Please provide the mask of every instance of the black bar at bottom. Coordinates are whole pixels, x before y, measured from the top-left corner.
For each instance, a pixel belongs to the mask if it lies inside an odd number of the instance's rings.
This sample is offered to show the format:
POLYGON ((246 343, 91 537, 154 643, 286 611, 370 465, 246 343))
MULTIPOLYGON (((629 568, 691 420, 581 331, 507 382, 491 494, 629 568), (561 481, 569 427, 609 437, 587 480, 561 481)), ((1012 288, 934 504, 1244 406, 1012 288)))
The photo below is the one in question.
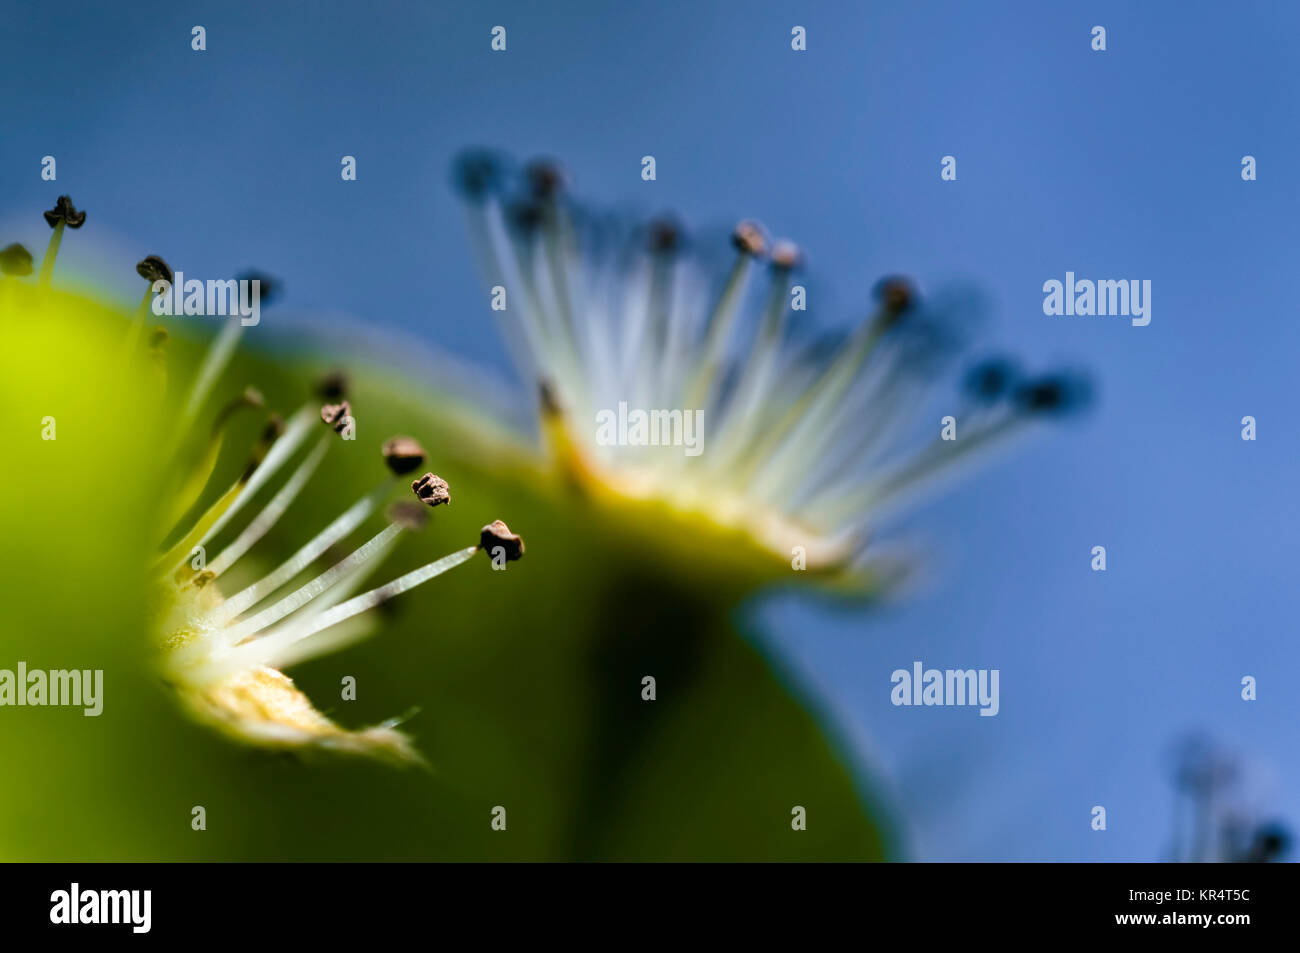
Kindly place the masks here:
POLYGON ((583 936, 670 938, 714 933, 734 940, 751 932, 770 940, 776 932, 807 937, 842 928, 852 936, 882 940, 900 931, 919 940, 1054 936, 1212 937, 1216 943, 1265 931, 1282 935, 1295 925, 1295 867, 1291 865, 733 865, 590 866, 387 864, 84 864, 26 865, 0 865, 0 914, 6 939, 72 937, 93 942, 115 935, 128 942, 166 939, 257 942, 269 938, 337 941, 402 933, 433 941, 497 938, 512 930, 537 940, 583 936))

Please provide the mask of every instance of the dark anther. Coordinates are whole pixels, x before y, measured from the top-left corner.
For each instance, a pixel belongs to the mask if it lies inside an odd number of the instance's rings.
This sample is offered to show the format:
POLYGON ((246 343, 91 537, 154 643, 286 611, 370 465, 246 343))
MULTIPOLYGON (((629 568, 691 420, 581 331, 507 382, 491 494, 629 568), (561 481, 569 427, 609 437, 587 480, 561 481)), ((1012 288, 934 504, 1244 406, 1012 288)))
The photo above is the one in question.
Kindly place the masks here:
POLYGON ((342 371, 336 370, 326 374, 317 381, 314 388, 317 395, 327 401, 340 401, 347 395, 349 382, 347 377, 342 371))
POLYGON ((409 473, 419 468, 425 459, 425 452, 422 446, 413 438, 401 436, 391 438, 383 444, 382 451, 386 464, 392 473, 399 475, 409 473))
POLYGON ((1015 393, 1016 402, 1024 410, 1031 413, 1062 414, 1075 410, 1087 403, 1090 396, 1090 387, 1085 379, 1065 374, 1054 374, 1042 377, 1020 386, 1015 393))
POLYGON ((915 288, 909 280, 902 276, 889 276, 876 283, 875 296, 879 300, 886 319, 892 321, 900 317, 914 306, 916 298, 915 288))
POLYGON ((530 162, 524 173, 531 196, 538 201, 548 201, 555 198, 564 186, 564 175, 558 164, 548 159, 540 159, 530 162))
POLYGON ((172 270, 161 257, 154 255, 149 255, 136 264, 136 271, 140 276, 151 283, 158 281, 165 281, 170 285, 174 278, 172 270))
POLYGON ((520 536, 511 532, 506 524, 499 519, 481 529, 480 546, 490 557, 495 557, 498 549, 503 550, 506 561, 513 561, 521 558, 525 550, 524 542, 520 536))
POLYGON ((24 276, 32 273, 32 256, 25 247, 16 243, 8 246, 0 251, 0 272, 10 276, 24 276))
POLYGON ((474 200, 480 200, 486 195, 496 190, 501 178, 500 162, 491 152, 475 150, 463 153, 455 159, 453 166, 453 180, 456 187, 465 197, 474 200))
POLYGON ((649 227, 649 246, 652 252, 664 254, 669 254, 679 249, 682 239, 682 233, 680 227, 673 220, 665 218, 652 222, 649 227))
POLYGON ((446 481, 432 473, 427 473, 412 483, 412 490, 421 501, 431 507, 450 502, 449 488, 446 481))
POLYGON ((241 281, 258 281, 258 296, 259 304, 264 305, 268 304, 279 295, 282 290, 280 281, 264 273, 256 271, 247 271, 238 276, 241 281))
POLYGON ((426 508, 418 503, 406 501, 398 501, 389 507, 386 514, 389 522, 409 531, 416 532, 424 528, 428 521, 429 516, 426 508))
POLYGON ((798 247, 790 241, 781 240, 776 242, 773 246, 771 254, 771 265, 774 270, 788 272, 792 271, 801 265, 802 258, 798 247))
POLYGON ((756 222, 747 220, 739 223, 732 232, 732 243, 737 251, 755 257, 762 255, 766 247, 766 239, 762 227, 756 222))
POLYGON ((83 225, 86 219, 86 212, 76 210, 69 196, 63 195, 58 198, 54 208, 43 213, 48 225, 53 229, 61 222, 65 223, 68 228, 77 229, 83 225))
POLYGON ((1013 362, 1004 358, 991 358, 980 363, 970 369, 965 378, 965 390, 980 402, 992 402, 998 400, 1007 394, 1020 377, 1019 370, 1013 362))
POLYGON ((323 422, 331 426, 337 433, 343 433, 347 426, 352 413, 349 402, 345 400, 337 404, 327 404, 321 407, 320 415, 323 422))

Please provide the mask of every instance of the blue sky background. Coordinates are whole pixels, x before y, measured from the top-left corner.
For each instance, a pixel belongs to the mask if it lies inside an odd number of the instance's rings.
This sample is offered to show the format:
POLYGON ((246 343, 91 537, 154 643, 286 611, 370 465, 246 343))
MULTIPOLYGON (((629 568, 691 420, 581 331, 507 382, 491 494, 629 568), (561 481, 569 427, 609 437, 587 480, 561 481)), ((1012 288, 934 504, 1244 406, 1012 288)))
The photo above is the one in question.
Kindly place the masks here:
MULTIPOLYGON (((3 240, 46 241, 32 208, 69 191, 103 229, 100 244, 64 243, 69 268, 101 269, 112 246, 159 252, 191 274, 224 275, 255 265, 285 279, 287 308, 352 315, 505 369, 447 176, 452 155, 467 144, 562 157, 587 201, 676 209, 691 223, 716 226, 751 214, 807 248, 819 317, 830 324, 856 320, 878 275, 901 270, 926 284, 974 280, 991 303, 989 342, 1023 354, 1032 367, 1065 360, 1092 368, 1101 392, 1093 414, 981 472, 911 522, 934 553, 933 583, 907 603, 865 616, 784 601, 767 609, 774 640, 821 690, 846 732, 873 759, 909 816, 915 856, 936 859, 1158 859, 1167 844, 1172 804, 1166 752, 1181 731, 1205 727, 1247 758, 1249 795, 1295 827, 1300 817, 1300 720, 1296 719, 1297 411, 1296 255, 1300 5, 1276 3, 681 2, 247 3, 20 4, 6 0, 0 57, 6 105, 0 144, 3 240), (930 666, 1001 669, 1001 713, 891 707, 889 673, 918 659, 930 666), (1072 269, 1081 277, 1152 280, 1152 322, 1043 316, 1041 284, 1072 269), (58 183, 40 182, 40 156, 58 157, 58 183), (507 26, 509 52, 490 53, 489 29, 507 26), (341 155, 358 157, 358 182, 339 181, 341 155), (1109 831, 1089 830, 1091 805, 1108 807, 1109 831), (940 182, 940 156, 957 156, 958 181, 940 182), (1259 701, 1239 700, 1243 674, 1259 678, 1259 701), (1105 544, 1110 570, 1091 573, 1089 550, 1105 544), (657 156, 658 181, 640 181, 641 155, 657 156), (792 25, 807 27, 808 52, 790 51, 792 25), (207 27, 207 53, 190 51, 192 25, 207 27), (1258 157, 1259 181, 1240 180, 1244 154, 1258 157), (1092 25, 1107 27, 1107 52, 1090 51, 1092 25), (1242 442, 1239 420, 1257 417, 1259 441, 1242 442)), ((106 273, 134 301, 138 278, 106 273)))

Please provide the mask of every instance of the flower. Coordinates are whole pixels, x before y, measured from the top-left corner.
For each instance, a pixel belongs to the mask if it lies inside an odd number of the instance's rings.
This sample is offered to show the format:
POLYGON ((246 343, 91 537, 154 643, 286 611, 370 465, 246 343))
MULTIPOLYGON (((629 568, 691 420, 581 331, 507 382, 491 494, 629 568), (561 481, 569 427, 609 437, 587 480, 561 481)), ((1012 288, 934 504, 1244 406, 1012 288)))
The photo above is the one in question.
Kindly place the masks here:
POLYGON ((952 348, 940 308, 929 306, 908 279, 892 276, 877 283, 873 311, 830 350, 800 344, 806 321, 790 305, 801 254, 790 241, 769 242, 760 224, 744 220, 732 232, 733 260, 717 277, 671 219, 631 228, 572 203, 563 192, 564 175, 550 162, 535 162, 513 177, 496 157, 476 151, 461 158, 454 177, 469 207, 471 229, 495 296, 493 308, 524 380, 537 384, 540 425, 551 467, 580 495, 612 511, 640 509, 669 534, 688 540, 702 561, 710 551, 733 563, 748 562, 769 578, 802 556, 809 571, 852 578, 855 587, 873 589, 896 578, 899 567, 870 546, 881 519, 964 461, 1049 414, 1080 406, 1087 394, 1083 379, 1064 373, 1024 379, 1009 361, 987 363, 971 377, 973 402, 963 409, 959 439, 916 439, 927 418, 928 373, 942 366, 952 348), (681 447, 693 435, 698 446, 681 447))
MULTIPOLYGON (((235 352, 241 321, 233 316, 211 342, 177 414, 160 403, 167 439, 153 457, 164 470, 156 481, 169 489, 157 502, 162 538, 150 572, 160 670, 182 704, 196 717, 242 743, 292 752, 327 751, 370 756, 401 763, 420 763, 423 759, 396 720, 357 730, 346 729, 322 714, 281 669, 352 643, 369 634, 368 612, 469 560, 490 541, 487 536, 372 589, 362 585, 395 546, 401 533, 421 530, 428 510, 417 503, 391 507, 383 529, 343 556, 335 550, 391 497, 427 456, 414 437, 395 437, 383 443, 375 465, 380 481, 267 573, 227 589, 227 574, 282 520, 333 447, 354 442, 356 421, 345 377, 335 372, 316 386, 335 403, 305 403, 285 420, 268 409, 262 392, 250 386, 217 407, 211 401, 235 352), (250 412, 267 415, 240 475, 210 503, 207 487, 215 482, 221 450, 241 417, 250 412), (294 581, 324 558, 327 566, 296 586, 294 581), (253 505, 261 489, 279 486, 266 502, 253 505), (208 415, 210 427, 197 426, 208 415)), ((152 285, 133 317, 122 321, 120 362, 124 374, 150 369, 165 379, 167 330, 159 327, 140 341, 153 281, 173 279, 165 260, 152 254, 136 264, 137 273, 152 285)), ((43 315, 49 324, 86 309, 76 298, 61 309, 62 294, 46 285, 59 242, 53 240, 36 289, 24 288, 20 304, 43 315)), ((430 472, 415 485, 416 497, 431 506, 449 499, 448 483, 430 472)), ((79 228, 85 217, 65 197, 46 215, 58 235, 64 225, 79 228)), ((7 250, 4 258, 22 264, 19 252, 7 250)))
MULTIPOLYGON (((377 488, 362 496, 270 573, 223 598, 212 584, 262 538, 276 523, 309 481, 345 420, 353 421, 351 405, 345 400, 339 405, 303 408, 285 425, 268 432, 245 473, 154 566, 170 609, 163 627, 168 677, 193 713, 247 743, 296 750, 315 748, 414 762, 422 760, 406 735, 396 730, 396 721, 355 731, 345 730, 321 714, 279 669, 347 645, 369 633, 363 628, 346 628, 346 624, 390 599, 468 561, 483 545, 470 545, 358 595, 352 595, 393 548, 401 532, 422 528, 406 507, 394 507, 383 530, 307 582, 275 599, 278 591, 357 529, 400 482, 401 466, 394 466, 393 446, 403 449, 402 465, 424 452, 412 438, 392 438, 381 453, 390 472, 377 488), (311 417, 318 415, 330 432, 319 438, 270 500, 237 537, 209 561, 191 559, 293 456, 309 438, 311 417)), ((445 480, 428 473, 422 480, 447 492, 445 480)), ((254 404, 245 394, 234 403, 254 404)))
POLYGON ((1178 862, 1271 862, 1283 860, 1291 847, 1291 833, 1281 821, 1265 815, 1261 810, 1258 787, 1259 765, 1249 764, 1240 754, 1211 737, 1201 733, 1190 733, 1178 739, 1172 750, 1172 777, 1177 799, 1169 859, 1178 862))

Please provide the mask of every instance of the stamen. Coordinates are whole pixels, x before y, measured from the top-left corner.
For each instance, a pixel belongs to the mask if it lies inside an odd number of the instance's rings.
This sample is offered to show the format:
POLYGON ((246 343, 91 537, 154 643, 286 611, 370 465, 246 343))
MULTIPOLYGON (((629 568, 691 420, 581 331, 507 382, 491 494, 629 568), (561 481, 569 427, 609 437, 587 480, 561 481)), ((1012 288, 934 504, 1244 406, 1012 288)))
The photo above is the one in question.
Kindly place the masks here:
POLYGON ((154 291, 154 282, 165 281, 170 285, 174 278, 172 270, 163 259, 155 255, 149 255, 136 264, 136 271, 148 284, 129 330, 124 347, 124 353, 128 354, 133 350, 149 314, 154 291))
POLYGON ((499 519, 483 527, 481 531, 479 548, 483 549, 490 557, 494 557, 498 548, 502 551, 507 561, 512 561, 521 559, 525 551, 524 542, 520 536, 511 532, 506 524, 499 519))
POLYGON ((230 517, 249 498, 243 494, 271 444, 278 438, 283 429, 274 414, 254 452, 253 459, 239 479, 204 513, 193 527, 159 559, 155 567, 158 571, 180 570, 196 546, 201 546, 210 536, 219 530, 230 517))
POLYGON ((829 414, 833 414, 881 337, 896 324, 912 306, 916 295, 904 278, 889 278, 879 283, 876 290, 881 305, 872 317, 859 326, 830 364, 799 397, 782 417, 756 441, 736 469, 737 476, 746 480, 760 463, 771 467, 768 473, 780 473, 782 468, 772 466, 779 458, 808 457, 801 446, 809 432, 815 432, 829 414))
MULTIPOLYGON (((514 288, 518 286, 510 269, 510 245, 498 192, 502 175, 500 162, 495 155, 480 150, 461 154, 454 163, 453 176, 456 187, 466 197, 470 238, 477 259, 490 287, 514 288)), ((526 309, 512 305, 502 310, 493 310, 493 317, 498 323, 514 364, 523 380, 533 380, 541 371, 542 344, 538 330, 526 309)))
POLYGON ((69 196, 63 195, 58 198, 54 208, 43 213, 47 224, 54 230, 42 263, 39 278, 40 286, 49 286, 55 261, 60 246, 64 228, 78 229, 85 223, 86 213, 75 209, 69 196))
POLYGON ((898 505, 904 497, 912 497, 953 471, 956 465, 968 462, 977 452, 982 452, 1018 433, 1040 415, 1051 416, 1073 412, 1086 405, 1090 395, 1090 385, 1086 377, 1077 373, 1060 372, 1041 377, 1018 386, 1013 392, 1015 409, 995 420, 978 423, 958 441, 936 441, 910 461, 898 467, 882 478, 842 498, 840 504, 831 510, 836 513, 855 512, 868 507, 877 512, 885 507, 898 505))
POLYGON ((212 526, 221 520, 222 516, 229 510, 239 496, 245 484, 241 477, 228 489, 201 516, 194 526, 157 560, 154 566, 155 572, 164 573, 178 568, 191 554, 196 546, 200 545, 212 526))
POLYGON ((311 406, 304 406, 293 417, 281 436, 272 443, 261 461, 255 462, 250 471, 245 474, 243 490, 229 507, 202 537, 199 541, 200 546, 221 530, 296 451, 308 433, 311 425, 311 406))
MULTIPOLYGON (((390 537, 368 554, 362 554, 363 547, 331 569, 286 599, 260 614, 257 618, 268 617, 278 607, 287 607, 291 614, 298 606, 307 605, 294 618, 290 626, 300 628, 350 595, 391 551, 393 542, 390 537), (299 600, 296 604, 290 600, 299 600)), ((427 524, 427 511, 417 504, 399 503, 389 509, 390 525, 387 530, 419 531, 427 524)), ((273 638, 277 634, 275 630, 260 636, 255 643, 261 645, 263 639, 273 638)), ((243 637, 235 638, 227 637, 226 644, 233 645, 243 637)), ((382 532, 372 543, 386 535, 382 532)), ((228 617, 224 617, 217 621, 224 623, 228 617)), ((255 620, 249 620, 244 625, 249 625, 255 620)))
POLYGON ((983 405, 991 404, 1001 399, 1012 391, 1021 379, 1021 372, 1014 362, 1006 358, 995 357, 985 360, 971 369, 967 374, 964 382, 966 391, 974 400, 983 405))
POLYGON ((262 272, 253 270, 240 273, 236 280, 250 283, 257 282, 258 288, 258 298, 260 306, 267 306, 281 295, 281 284, 280 280, 262 272))
POLYGON ((519 297, 523 298, 521 311, 525 325, 535 329, 536 338, 541 348, 537 355, 541 373, 555 374, 567 379, 575 372, 572 348, 566 346, 571 339, 564 327, 564 318, 548 306, 538 282, 539 276, 549 278, 544 259, 551 243, 548 235, 538 242, 537 236, 546 214, 534 198, 525 206, 526 212, 521 216, 516 209, 514 230, 504 240, 513 279, 512 293, 517 304, 519 297))
POLYGON ((459 191, 471 202, 481 202, 498 187, 500 180, 500 161, 494 154, 481 150, 471 150, 458 155, 453 164, 453 181, 459 191))
POLYGON ((558 163, 551 159, 539 158, 530 162, 524 172, 533 200, 540 202, 549 202, 555 200, 565 185, 565 175, 558 163))
POLYGON ((241 614, 274 592, 305 569, 329 548, 346 537, 370 516, 379 502, 391 492, 393 480, 387 478, 380 485, 358 500, 267 576, 227 599, 213 611, 213 619, 218 625, 222 625, 241 614))
POLYGON ((449 504, 450 500, 449 488, 446 481, 432 473, 427 473, 412 483, 412 490, 419 499, 430 507, 434 507, 445 503, 449 504))
POLYGON ((554 295, 559 328, 566 350, 575 360, 580 357, 579 343, 569 288, 566 260, 572 240, 572 233, 561 197, 565 182, 564 173, 558 164, 550 160, 534 160, 525 171, 534 199, 541 213, 541 221, 546 239, 542 244, 552 291, 554 295))
POLYGON ((387 466, 394 475, 404 475, 418 469, 425 459, 425 452, 422 446, 413 438, 401 436, 391 438, 383 444, 381 451, 387 466))
POLYGON ((85 212, 76 210, 69 196, 63 194, 57 200, 54 208, 43 213, 47 224, 54 229, 58 223, 65 222, 69 228, 78 229, 84 224, 86 217, 85 212))
POLYGON ((1088 403, 1091 398, 1091 385, 1087 377, 1077 372, 1062 372, 1042 377, 1022 385, 1015 390, 1013 395, 1016 405, 1025 412, 1038 414, 1057 415, 1077 411, 1088 403))
MULTIPOLYGON (((331 442, 327 437, 322 439, 282 488, 238 538, 233 542, 208 566, 218 576, 242 556, 273 527, 285 510, 307 484, 331 442)), ((412 437, 394 437, 382 446, 386 463, 395 476, 417 468, 424 458, 423 448, 412 437)), ((253 603, 258 588, 256 584, 230 601, 232 617, 253 603)), ((377 499, 387 492, 390 482, 386 480, 379 490, 363 499, 366 515, 374 507, 370 497, 377 499)), ((392 520, 409 529, 416 527, 415 517, 403 516, 405 510, 396 510, 392 520)), ((271 587, 261 589, 266 594, 306 565, 298 566, 277 583, 270 576, 271 587)), ((340 533, 337 538, 347 534, 365 516, 361 516, 340 533)), ((337 539, 330 539, 319 548, 322 552, 337 539)), ((412 509, 424 517, 423 510, 413 505, 412 509)), ((307 561, 315 559, 316 552, 307 561)))
POLYGON ((560 403, 554 387, 548 380, 541 380, 538 388, 542 437, 559 472, 564 478, 570 489, 580 493, 585 490, 594 475, 584 450, 578 445, 570 428, 566 423, 566 409, 560 403))
POLYGON ((429 522, 429 510, 420 504, 407 501, 400 501, 391 505, 386 512, 386 516, 390 522, 398 525, 411 532, 417 532, 423 529, 429 522))
POLYGON ((720 426, 720 446, 712 459, 713 469, 728 466, 737 450, 748 442, 759 423, 759 408, 768 392, 771 375, 775 372, 776 360, 783 334, 789 303, 789 279, 801 260, 797 246, 785 240, 774 244, 771 261, 772 283, 758 334, 749 359, 744 363, 741 375, 720 426))
MULTIPOLYGON (((860 399, 854 406, 869 408, 870 412, 854 435, 849 428, 831 428, 829 438, 836 444, 820 455, 807 474, 799 489, 791 495, 791 502, 799 505, 819 498, 823 493, 850 492, 860 484, 862 470, 877 456, 887 451, 886 445, 914 420, 908 410, 919 405, 924 398, 924 386, 911 375, 903 363, 895 362, 887 368, 872 390, 870 400, 860 399)), ((976 422, 972 415, 968 422, 976 422)))
POLYGON ((285 425, 279 414, 273 412, 268 417, 261 434, 255 444, 243 477, 247 481, 262 462, 271 448, 285 434, 285 425))
POLYGON ((351 407, 348 401, 345 400, 337 404, 326 404, 320 408, 320 416, 322 421, 331 426, 335 432, 341 434, 345 432, 352 421, 351 407))
MULTIPOLYGON (((236 398, 232 400, 218 412, 209 437, 199 457, 188 470, 182 482, 169 495, 173 502, 166 515, 164 525, 174 526, 196 503, 215 469, 224 441, 226 424, 237 411, 247 408, 260 408, 265 404, 262 395, 254 388, 248 387, 236 398)), ((165 329, 160 328, 154 332, 161 331, 166 335, 165 329)))
POLYGON ((202 362, 181 415, 179 429, 183 434, 195 418, 216 382, 233 356, 244 327, 242 320, 238 315, 226 319, 220 331, 209 347, 202 362))
MULTIPOLYGON (((298 641, 278 647, 274 653, 265 653, 266 643, 279 635, 279 629, 249 645, 263 650, 263 663, 282 670, 309 660, 339 651, 374 635, 380 621, 360 614, 334 626, 327 632, 318 633, 308 642, 298 641)), ((401 724, 404 718, 386 720, 381 727, 395 727, 401 724)))
MULTIPOLYGON (((661 219, 651 223, 649 241, 651 256, 651 266, 647 320, 647 326, 651 334, 649 353, 656 356, 664 356, 668 347, 670 328, 671 303, 674 291, 675 257, 683 242, 681 227, 672 219, 661 219)), ((644 353, 639 355, 638 366, 649 370, 652 376, 658 375, 661 385, 669 382, 671 372, 670 361, 646 361, 644 353)))
POLYGON ((364 593, 319 614, 297 626, 287 625, 262 637, 237 646, 229 655, 204 667, 204 677, 218 678, 231 671, 236 671, 276 657, 287 647, 379 605, 466 562, 474 556, 480 547, 472 546, 457 551, 405 574, 382 586, 364 593))
POLYGON ((244 622, 234 625, 221 636, 226 645, 237 645, 246 639, 274 624, 324 592, 349 573, 372 558, 381 558, 403 530, 401 526, 390 524, 348 556, 295 591, 244 622))
POLYGON ((294 634, 293 641, 310 636, 352 616, 365 611, 432 579, 472 558, 479 547, 467 547, 403 575, 384 585, 354 598, 323 614, 304 630, 294 634))
POLYGON ((890 508, 899 505, 905 497, 911 497, 933 485, 940 477, 950 474, 959 463, 969 462, 978 451, 985 451, 1021 430, 1027 418, 1022 415, 1012 414, 969 431, 958 441, 936 440, 907 463, 895 468, 894 472, 843 497, 832 511, 838 514, 859 514, 869 508, 877 518, 890 508))
MULTIPOLYGON (((355 595, 367 578, 375 571, 383 556, 356 567, 352 571, 314 599, 284 622, 248 641, 245 645, 263 647, 268 639, 274 639, 282 632, 289 629, 300 629, 333 607, 355 595)), ((298 655, 317 655, 317 650, 326 647, 331 640, 321 639, 319 645, 312 645, 298 655)), ((277 667, 283 663, 286 653, 278 652, 275 657, 277 667)))
POLYGON ((0 272, 11 277, 23 277, 31 274, 33 269, 31 253, 22 245, 15 243, 0 250, 0 272))
MULTIPOLYGON (((244 318, 238 314, 226 319, 220 331, 209 347, 198 373, 181 417, 181 431, 185 431, 198 413, 212 388, 232 358, 244 329, 244 318)), ((259 301, 268 300, 274 294, 277 284, 274 280, 257 273, 248 272, 245 279, 255 278, 266 286, 266 291, 259 285, 259 301)))
POLYGON ((349 379, 343 371, 335 369, 325 374, 316 382, 314 389, 315 393, 327 402, 337 402, 346 397, 349 389, 349 379))
POLYGON ((733 245, 737 251, 751 259, 755 259, 761 256, 766 248, 766 240, 762 228, 758 223, 751 221, 743 221, 736 226, 732 237, 733 245))
MULTIPOLYGON (((614 307, 621 307, 627 314, 616 345, 618 366, 616 382, 619 394, 638 405, 646 399, 645 390, 657 369, 653 365, 658 354, 651 351, 647 341, 653 341, 653 323, 655 319, 655 299, 662 296, 657 289, 664 281, 665 255, 661 253, 647 258, 638 255, 627 278, 624 297, 616 300, 614 307)), ((573 402, 572 395, 566 393, 566 399, 573 402)))
POLYGON ((235 413, 243 409, 259 409, 265 407, 265 398, 257 388, 248 386, 236 397, 227 402, 218 412, 214 419, 210 436, 215 437, 223 431, 225 426, 235 413))
POLYGON ((684 407, 706 407, 711 399, 722 355, 738 312, 749 264, 764 252, 765 241, 761 227, 756 222, 745 221, 738 224, 731 239, 738 254, 718 300, 705 325, 705 337, 694 378, 686 390, 684 407))
POLYGON ((174 279, 173 271, 167 263, 158 255, 149 255, 136 264, 137 273, 151 284, 157 281, 165 281, 170 284, 174 279))
POLYGON ((169 339, 169 334, 164 327, 159 326, 154 328, 150 333, 148 341, 148 354, 150 366, 152 370, 155 399, 161 402, 166 394, 168 381, 166 344, 169 339))
POLYGON ((327 436, 320 439, 309 455, 303 460, 283 486, 239 536, 226 547, 207 567, 218 577, 239 559, 271 529, 307 484, 330 446, 331 439, 327 436))

